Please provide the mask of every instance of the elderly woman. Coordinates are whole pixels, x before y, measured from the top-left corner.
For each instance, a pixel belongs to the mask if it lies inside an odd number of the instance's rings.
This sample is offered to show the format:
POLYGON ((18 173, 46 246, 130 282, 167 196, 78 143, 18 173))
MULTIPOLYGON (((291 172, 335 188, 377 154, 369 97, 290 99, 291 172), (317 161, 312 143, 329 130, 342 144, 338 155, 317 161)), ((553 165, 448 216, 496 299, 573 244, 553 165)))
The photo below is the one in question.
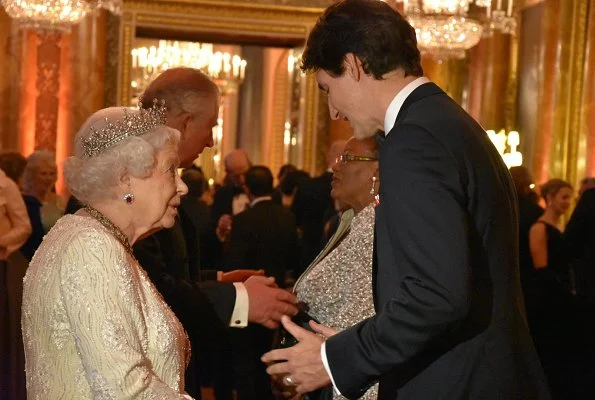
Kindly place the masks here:
POLYGON ((29 261, 41 242, 43 237, 63 214, 63 206, 60 198, 55 193, 55 185, 57 178, 57 169, 54 152, 39 150, 31 154, 27 159, 27 163, 23 175, 22 188, 23 196, 27 209, 33 230, 31 235, 21 250, 29 261))
POLYGON ((179 132, 165 126, 165 107, 155 106, 151 109, 134 111, 118 108, 100 110, 89 118, 75 138, 75 155, 65 161, 65 176, 71 191, 86 206, 75 214, 62 217, 46 236, 34 256, 24 281, 22 321, 25 347, 28 396, 32 398, 55 399, 101 399, 141 398, 178 399, 189 398, 184 392, 184 371, 189 355, 189 342, 182 326, 164 301, 132 254, 132 246, 140 237, 173 225, 181 198, 188 190, 177 174, 179 132))
MULTIPOLYGON (((326 246, 299 278, 294 287, 299 301, 306 305, 307 313, 319 322, 337 330, 343 330, 374 314, 372 286, 372 261, 375 213, 374 208, 379 187, 378 160, 378 146, 375 138, 360 140, 352 138, 347 142, 343 153, 332 168, 333 172, 331 195, 344 210, 338 229, 326 246)), ((377 399, 377 385, 369 389, 361 399, 377 399)), ((331 397, 327 394, 320 397, 331 397)), ((338 399, 343 397, 334 395, 338 399)))

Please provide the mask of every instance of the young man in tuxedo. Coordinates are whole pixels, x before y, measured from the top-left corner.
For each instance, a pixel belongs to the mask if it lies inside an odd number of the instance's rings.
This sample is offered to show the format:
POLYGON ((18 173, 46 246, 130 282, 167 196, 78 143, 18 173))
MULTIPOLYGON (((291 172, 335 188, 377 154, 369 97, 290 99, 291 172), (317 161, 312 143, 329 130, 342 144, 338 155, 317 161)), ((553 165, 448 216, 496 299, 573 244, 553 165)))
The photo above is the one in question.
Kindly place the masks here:
POLYGON ((285 317, 282 324, 301 341, 292 348, 272 351, 263 357, 264 362, 285 361, 268 366, 269 373, 284 375, 284 382, 302 393, 333 384, 336 391, 350 399, 358 398, 375 382, 380 381, 379 399, 549 399, 550 394, 526 324, 518 270, 517 233, 517 210, 513 184, 506 166, 484 131, 465 111, 423 75, 414 28, 386 3, 375 0, 344 0, 329 7, 311 32, 303 56, 303 70, 315 72, 319 86, 327 96, 331 118, 349 120, 357 138, 372 137, 378 129, 385 132, 380 148, 380 202, 376 214, 373 284, 376 315, 338 334, 328 327, 314 325, 328 340, 300 328, 285 317))

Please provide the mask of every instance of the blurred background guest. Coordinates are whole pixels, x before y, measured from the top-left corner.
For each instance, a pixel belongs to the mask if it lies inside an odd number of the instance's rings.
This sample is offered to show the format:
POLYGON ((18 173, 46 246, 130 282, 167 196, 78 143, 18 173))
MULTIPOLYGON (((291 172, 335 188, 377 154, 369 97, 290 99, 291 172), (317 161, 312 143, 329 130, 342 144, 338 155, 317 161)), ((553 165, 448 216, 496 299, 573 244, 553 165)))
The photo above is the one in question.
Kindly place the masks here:
MULTIPOLYGON (((234 217, 230 240, 230 248, 226 263, 230 269, 263 269, 267 276, 273 276, 278 286, 284 287, 286 274, 295 260, 297 243, 295 219, 289 210, 273 201, 273 176, 269 168, 264 166, 252 166, 244 175, 244 187, 250 201, 249 208, 234 217)), ((270 381, 260 357, 271 348, 273 332, 261 326, 253 325, 241 330, 233 329, 229 332, 233 351, 234 381, 238 400, 269 400, 273 398, 270 381)))
POLYGON ((60 198, 55 192, 55 185, 57 178, 57 169, 54 153, 47 151, 40 150, 33 153, 28 157, 23 177, 22 191, 32 227, 32 234, 28 240, 22 248, 22 252, 29 261, 41 243, 44 236, 64 213, 64 207, 60 198))
POLYGON ((280 200, 279 204, 281 204, 285 207, 291 209, 294 202, 295 197, 298 187, 304 182, 310 179, 310 175, 306 172, 302 170, 296 170, 290 172, 285 176, 278 189, 280 194, 280 200))
POLYGON ((525 301, 529 326, 538 354, 540 358, 554 398, 559 399, 566 399, 571 388, 572 379, 575 374, 576 357, 580 350, 576 336, 580 329, 578 323, 569 269, 568 256, 564 244, 562 233, 561 217, 570 207, 573 196, 573 188, 568 182, 558 179, 552 179, 541 186, 541 194, 547 205, 543 214, 532 226, 529 233, 529 244, 534 269, 528 279, 525 301))
POLYGON ((25 397, 23 376, 24 362, 22 355, 22 343, 20 331, 20 298, 14 295, 15 288, 19 294, 21 282, 13 278, 15 271, 12 269, 19 269, 19 263, 11 263, 11 255, 21 247, 31 233, 31 227, 24 202, 16 182, 8 176, 0 168, 0 327, 0 389, 0 397, 4 399, 16 399, 25 397))
POLYGON ((296 166, 292 164, 285 164, 281 166, 277 175, 277 186, 274 188, 272 196, 273 200, 278 204, 282 204, 282 196, 281 187, 286 176, 290 173, 297 170, 296 166))
MULTIPOLYGON (((9 370, 9 377, 5 384, 7 389, 5 393, 0 392, 2 399, 26 399, 25 375, 24 371, 25 363, 20 320, 21 311, 23 278, 28 267, 28 261, 19 250, 8 255, 7 262, 9 266, 6 270, 6 294, 8 301, 6 315, 8 319, 7 326, 4 330, 8 338, 10 352, 3 366, 9 370)), ((0 167, 11 180, 21 186, 23 174, 28 160, 18 152, 13 151, 0 152, 0 167)), ((25 208, 25 216, 29 225, 30 223, 29 217, 25 208)), ((17 193, 22 202, 20 189, 17 193)))
POLYGON ((521 282, 524 292, 527 284, 527 276, 533 271, 533 263, 529 247, 529 231, 533 225, 544 212, 543 208, 538 205, 539 197, 532 187, 534 187, 534 182, 527 168, 523 166, 511 167, 510 171, 515 187, 517 196, 519 212, 519 265, 521 282))

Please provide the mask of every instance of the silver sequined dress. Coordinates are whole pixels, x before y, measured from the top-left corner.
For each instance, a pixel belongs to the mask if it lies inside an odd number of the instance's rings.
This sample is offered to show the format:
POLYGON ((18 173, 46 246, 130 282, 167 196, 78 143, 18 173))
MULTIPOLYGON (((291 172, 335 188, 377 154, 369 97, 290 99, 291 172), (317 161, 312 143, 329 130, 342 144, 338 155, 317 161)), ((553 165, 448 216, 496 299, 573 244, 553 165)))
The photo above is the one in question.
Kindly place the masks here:
MULTIPOLYGON (((317 263, 310 266, 296 284, 295 290, 299 301, 305 302, 308 306, 308 313, 320 322, 337 330, 343 330, 373 315, 374 311, 372 287, 372 261, 375 211, 373 205, 369 205, 353 217, 349 231, 336 247, 317 263)), ((361 399, 371 400, 377 398, 377 385, 373 385, 361 399)), ((335 394, 333 399, 344 399, 344 397, 335 394)))
POLYGON ((55 399, 73 400, 98 399, 189 399, 184 393, 184 373, 189 354, 189 342, 183 327, 165 303, 140 266, 125 250, 121 244, 94 218, 69 214, 58 221, 47 235, 33 258, 24 280, 22 324, 26 361, 28 399, 50 400, 55 399))

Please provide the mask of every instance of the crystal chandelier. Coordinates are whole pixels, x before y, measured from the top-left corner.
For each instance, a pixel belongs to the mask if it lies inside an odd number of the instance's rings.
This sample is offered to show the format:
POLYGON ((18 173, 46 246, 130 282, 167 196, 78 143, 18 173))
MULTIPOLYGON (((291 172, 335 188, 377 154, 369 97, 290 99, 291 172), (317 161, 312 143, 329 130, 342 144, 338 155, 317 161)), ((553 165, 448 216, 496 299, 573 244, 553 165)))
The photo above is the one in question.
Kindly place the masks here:
POLYGON ((402 0, 404 8, 404 13, 416 31, 419 47, 422 53, 430 55, 434 58, 439 60, 451 58, 461 59, 465 57, 465 51, 477 45, 483 34, 490 34, 495 30, 510 34, 515 32, 516 24, 512 13, 514 0, 497 0, 496 8, 492 11, 492 0, 402 0), (502 2, 506 1, 506 11, 502 2))
POLYGON ((142 47, 134 48, 131 53, 132 57, 132 68, 133 78, 131 85, 134 91, 138 93, 142 92, 157 75, 169 68, 183 66, 199 69, 209 76, 218 86, 223 94, 236 90, 244 79, 246 63, 240 56, 218 51, 214 52, 212 44, 160 40, 158 46, 142 47))
POLYGON ((95 0, 91 1, 79 0, 0 0, 1 3, 10 17, 16 20, 19 27, 26 29, 33 29, 41 31, 49 31, 68 32, 71 26, 77 23, 89 13, 94 11, 100 8, 104 8, 118 14, 121 8, 122 0, 95 0))

